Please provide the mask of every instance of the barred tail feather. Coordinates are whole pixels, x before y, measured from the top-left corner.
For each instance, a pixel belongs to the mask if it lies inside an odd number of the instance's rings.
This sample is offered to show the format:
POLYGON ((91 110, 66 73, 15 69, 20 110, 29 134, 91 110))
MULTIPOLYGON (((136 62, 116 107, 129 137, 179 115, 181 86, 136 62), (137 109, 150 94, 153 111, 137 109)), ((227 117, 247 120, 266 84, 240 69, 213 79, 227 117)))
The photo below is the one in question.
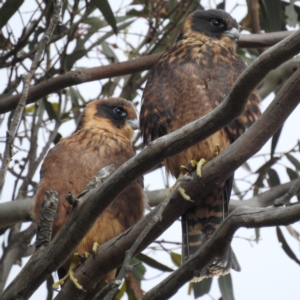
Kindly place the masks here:
MULTIPOLYGON (((227 214, 228 205, 232 183, 232 177, 227 182, 205 198, 200 206, 194 207, 185 212, 182 216, 182 261, 184 262, 194 255, 210 237, 222 221, 227 214)), ((199 281, 207 277, 210 277, 218 275, 224 275, 230 272, 231 268, 239 272, 241 268, 233 251, 230 246, 223 256, 216 257, 210 262, 199 272, 200 276, 193 279, 193 281, 199 281)))

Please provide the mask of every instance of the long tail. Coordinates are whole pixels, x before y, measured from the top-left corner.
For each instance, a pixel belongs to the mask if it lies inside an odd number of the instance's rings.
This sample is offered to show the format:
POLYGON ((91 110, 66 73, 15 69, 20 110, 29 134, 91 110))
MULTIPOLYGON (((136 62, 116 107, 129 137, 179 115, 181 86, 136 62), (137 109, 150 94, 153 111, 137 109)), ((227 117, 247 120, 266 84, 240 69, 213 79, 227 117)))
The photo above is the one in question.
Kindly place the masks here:
MULTIPOLYGON (((182 261, 184 262, 192 256, 199 250, 206 240, 208 240, 219 225, 228 213, 228 207, 233 179, 233 174, 226 182, 205 198, 203 200, 200 206, 194 207, 185 212, 182 216, 182 261)), ((200 271, 200 277, 194 278, 193 281, 199 281, 204 278, 219 275, 224 275, 230 272, 231 268, 239 272, 241 268, 233 251, 230 247, 225 253, 225 254, 219 257, 215 257, 207 266, 200 271)))

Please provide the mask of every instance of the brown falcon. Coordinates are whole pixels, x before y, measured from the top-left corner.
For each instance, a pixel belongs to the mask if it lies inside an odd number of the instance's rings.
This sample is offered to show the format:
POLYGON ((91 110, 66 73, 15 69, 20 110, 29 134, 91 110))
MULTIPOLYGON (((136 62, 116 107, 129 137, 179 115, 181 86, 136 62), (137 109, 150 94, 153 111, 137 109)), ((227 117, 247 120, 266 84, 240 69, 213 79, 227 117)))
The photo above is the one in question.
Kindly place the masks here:
MULTIPOLYGON (((96 100, 88 104, 82 115, 81 119, 75 132, 70 136, 59 141, 57 145, 49 151, 42 165, 40 174, 41 178, 35 201, 34 212, 34 218, 38 217, 43 197, 47 190, 55 190, 59 196, 57 211, 54 218, 52 237, 56 235, 67 219, 72 209, 71 205, 66 199, 66 195, 70 192, 77 197, 99 170, 106 166, 113 164, 116 169, 135 154, 131 144, 131 139, 133 135, 133 128, 138 129, 137 114, 131 102, 118 98, 111 98, 107 100, 96 100)), ((76 252, 80 254, 92 251, 94 243, 102 244, 123 232, 142 218, 144 210, 144 196, 142 187, 138 182, 134 182, 108 206, 98 218, 93 226, 77 247, 76 252)), ((68 272, 73 282, 78 288, 82 288, 73 275, 78 263, 78 256, 74 255, 63 265, 63 269, 68 272)), ((116 271, 112 271, 103 278, 97 286, 97 290, 101 289, 104 282, 113 279, 116 271)), ((55 284, 55 288, 64 283, 67 277, 55 284)))
MULTIPOLYGON (((205 11, 197 10, 188 16, 180 32, 176 44, 163 54, 153 68, 151 72, 144 91, 140 116, 140 126, 143 138, 145 144, 177 129, 211 112, 225 97, 231 89, 235 81, 245 68, 245 64, 236 52, 236 41, 239 37, 238 24, 226 11, 212 9, 205 11)), ((228 213, 228 204, 232 186, 233 176, 221 184, 196 207, 191 208, 182 215, 182 225, 183 239, 182 256, 184 261, 194 254, 211 235, 228 213)), ((259 98, 255 90, 249 97, 244 112, 235 120, 211 136, 201 142, 178 154, 165 160, 165 168, 175 177, 180 176, 180 165, 188 165, 190 161, 203 159, 210 160, 236 140, 255 120, 260 113, 259 108, 259 98)), ((226 274, 232 269, 241 270, 233 251, 229 249, 222 257, 217 257, 206 266, 201 272, 200 278, 226 274)))

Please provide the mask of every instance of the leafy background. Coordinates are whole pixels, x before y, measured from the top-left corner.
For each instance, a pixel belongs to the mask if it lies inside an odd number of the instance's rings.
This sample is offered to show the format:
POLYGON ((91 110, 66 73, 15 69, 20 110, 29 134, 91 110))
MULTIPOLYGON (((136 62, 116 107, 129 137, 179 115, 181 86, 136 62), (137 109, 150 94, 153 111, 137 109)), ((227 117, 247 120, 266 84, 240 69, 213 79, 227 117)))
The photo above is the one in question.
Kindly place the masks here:
MULTIPOLYGON (((183 20, 192 11, 198 8, 224 8, 239 20, 243 33, 273 32, 298 29, 300 12, 299 1, 257 1, 258 28, 253 21, 252 1, 181 1, 148 1, 144 0, 124 1, 84 1, 74 0, 65 3, 62 14, 62 21, 56 30, 32 81, 33 85, 72 70, 109 64, 163 51, 173 44, 183 20)), ((80 113, 89 101, 100 97, 119 96, 132 100, 139 107, 142 91, 148 75, 146 71, 129 75, 95 81, 59 90, 26 107, 19 129, 14 149, 16 153, 11 164, 1 202, 33 196, 38 182, 39 167, 46 151, 62 138, 73 132, 80 113)), ((202 299, 234 299, 293 299, 300 295, 296 281, 299 275, 299 223, 285 228, 273 228, 257 230, 239 229, 233 242, 233 247, 242 266, 243 272, 203 281, 199 284, 186 284, 173 299, 192 299, 204 295, 202 299)), ((22 74, 27 72, 42 35, 49 22, 53 7, 52 1, 12 0, 0 2, 0 74, 3 79, 0 83, 0 100, 22 91, 22 74)), ((265 145, 261 151, 241 167, 236 173, 233 199, 245 200, 282 183, 298 178, 300 169, 299 142, 299 107, 290 117, 281 130, 265 145)), ((133 259, 133 263, 143 262, 126 278, 116 299, 138 299, 143 290, 148 290, 181 264, 180 249, 181 238, 179 221, 140 255, 133 259)), ((259 88, 262 99, 261 109, 265 109, 299 63, 297 57, 269 74, 259 88)), ((161 167, 146 176, 146 189, 153 190, 168 187, 173 181, 161 167)), ((5 134, 14 111, 0 115, 0 147, 4 148, 5 134)), ((266 49, 238 48, 239 55, 249 64, 266 49)), ((24 225, 2 231, 3 254, 9 248, 14 232, 25 229, 24 225)), ((8 282, 17 274, 27 258, 21 257, 13 268, 8 282)), ((31 299, 41 299, 42 295, 51 294, 51 290, 43 286, 31 299)), ((138 151, 141 147, 140 141, 137 137, 135 146, 138 151)))

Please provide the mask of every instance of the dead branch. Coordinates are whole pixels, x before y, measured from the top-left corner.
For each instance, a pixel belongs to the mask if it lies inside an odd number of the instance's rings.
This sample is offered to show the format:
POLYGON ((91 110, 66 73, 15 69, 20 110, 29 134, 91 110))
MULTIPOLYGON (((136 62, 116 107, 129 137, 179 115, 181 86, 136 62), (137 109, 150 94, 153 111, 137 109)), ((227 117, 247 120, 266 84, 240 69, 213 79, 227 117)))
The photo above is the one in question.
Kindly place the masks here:
MULTIPOLYGON (((151 69, 153 65, 157 62, 162 53, 158 53, 153 55, 149 55, 141 58, 119 63, 115 63, 105 66, 82 69, 75 71, 67 72, 67 73, 50 79, 30 88, 28 96, 27 104, 32 103, 49 94, 62 89, 75 85, 97 80, 130 74, 151 69)), ((291 30, 282 32, 247 35, 241 35, 238 45, 240 47, 267 47, 272 46, 292 34, 291 30)), ((6 98, 0 101, 0 114, 13 110, 16 106, 21 96, 20 93, 6 98)))

